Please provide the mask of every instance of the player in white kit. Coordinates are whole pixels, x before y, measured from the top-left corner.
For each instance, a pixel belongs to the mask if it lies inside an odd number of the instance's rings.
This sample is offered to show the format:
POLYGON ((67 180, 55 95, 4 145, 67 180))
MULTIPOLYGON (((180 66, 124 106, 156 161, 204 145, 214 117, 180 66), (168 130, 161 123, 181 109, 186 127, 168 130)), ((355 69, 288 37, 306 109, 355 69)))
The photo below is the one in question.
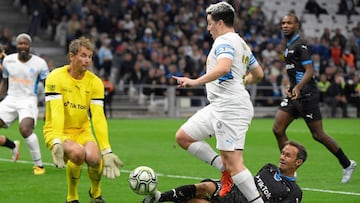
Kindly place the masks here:
POLYGON ((207 69, 205 74, 196 79, 192 79, 185 77, 174 77, 177 81, 179 87, 191 87, 206 84, 207 96, 210 104, 205 107, 193 115, 176 133, 176 141, 183 148, 196 157, 212 165, 222 171, 222 180, 223 187, 219 194, 221 196, 225 196, 231 189, 233 183, 243 192, 245 197, 250 201, 256 203, 263 202, 257 190, 251 173, 245 166, 243 162, 243 152, 245 141, 245 136, 254 114, 253 107, 249 94, 245 88, 245 84, 255 83, 261 80, 263 76, 263 70, 252 54, 251 50, 245 42, 235 31, 233 26, 235 15, 234 7, 224 1, 219 3, 210 5, 206 10, 208 26, 207 27, 214 40, 214 42, 207 59, 206 65, 207 69), (203 140, 214 135, 217 141, 215 146, 220 152, 220 156, 203 140))
POLYGON ((41 154, 37 135, 32 131, 35 127, 38 114, 38 106, 37 91, 38 83, 44 81, 49 72, 47 64, 43 59, 30 53, 31 41, 31 37, 27 34, 23 33, 16 36, 16 41, 17 53, 11 54, 5 57, 3 61, 3 73, 2 71, 3 80, 0 91, 0 95, 1 99, 6 93, 6 97, 0 102, 0 128, 7 128, 17 117, 19 121, 19 130, 24 139, 26 144, 29 149, 34 164, 33 171, 34 175, 40 175, 46 173, 41 159, 41 154))

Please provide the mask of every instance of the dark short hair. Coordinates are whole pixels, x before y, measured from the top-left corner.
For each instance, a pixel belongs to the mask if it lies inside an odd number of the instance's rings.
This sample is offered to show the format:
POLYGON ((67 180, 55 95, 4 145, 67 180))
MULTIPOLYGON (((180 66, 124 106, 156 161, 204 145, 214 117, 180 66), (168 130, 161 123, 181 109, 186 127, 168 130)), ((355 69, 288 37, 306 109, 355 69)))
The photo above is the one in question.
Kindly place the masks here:
POLYGON ((295 23, 299 24, 299 30, 301 27, 301 22, 298 17, 297 17, 295 13, 291 12, 289 12, 289 13, 284 16, 284 17, 287 16, 293 17, 295 23))
POLYGON ((288 140, 285 144, 286 145, 284 146, 289 145, 296 147, 298 149, 297 158, 297 159, 301 159, 303 162, 304 163, 306 161, 307 157, 307 152, 304 146, 301 144, 295 141, 288 140))

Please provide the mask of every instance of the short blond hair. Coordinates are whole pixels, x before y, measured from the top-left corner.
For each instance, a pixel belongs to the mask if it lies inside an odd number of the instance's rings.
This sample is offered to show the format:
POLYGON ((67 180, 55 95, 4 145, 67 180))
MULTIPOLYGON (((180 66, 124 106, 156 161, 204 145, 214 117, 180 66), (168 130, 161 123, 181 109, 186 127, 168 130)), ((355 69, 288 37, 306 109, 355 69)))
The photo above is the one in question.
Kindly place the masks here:
POLYGON ((72 41, 69 46, 69 53, 71 53, 75 55, 79 52, 80 47, 84 47, 92 51, 94 51, 95 46, 94 45, 90 39, 83 36, 79 38, 72 41))

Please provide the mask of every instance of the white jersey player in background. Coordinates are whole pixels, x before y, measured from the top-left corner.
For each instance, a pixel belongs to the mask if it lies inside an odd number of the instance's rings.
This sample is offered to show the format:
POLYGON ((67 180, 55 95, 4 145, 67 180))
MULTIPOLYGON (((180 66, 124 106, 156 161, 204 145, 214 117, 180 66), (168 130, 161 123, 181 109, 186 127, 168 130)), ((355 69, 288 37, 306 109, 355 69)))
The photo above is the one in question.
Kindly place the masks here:
POLYGON ((179 145, 191 154, 222 171, 222 177, 221 181, 223 186, 219 194, 221 196, 225 196, 231 189, 233 182, 248 200, 254 203, 263 202, 256 188, 252 173, 244 166, 243 153, 246 133, 253 117, 254 112, 252 103, 249 94, 245 88, 245 84, 255 83, 259 81, 263 78, 263 71, 261 67, 257 62, 250 49, 243 39, 236 33, 233 26, 235 15, 235 10, 231 5, 225 2, 219 3, 210 5, 206 10, 208 26, 207 27, 214 40, 212 48, 208 56, 206 65, 207 69, 205 74, 196 79, 192 79, 185 77, 174 77, 177 81, 179 87, 191 87, 206 84, 207 96, 210 104, 205 107, 193 115, 176 133, 176 140, 179 145), (216 136, 216 147, 220 152, 220 157, 204 140, 210 136, 216 136))
MULTIPOLYGON (((38 83, 44 81, 49 72, 47 64, 43 59, 30 53, 31 43, 31 37, 27 34, 23 33, 16 36, 16 43, 17 53, 11 54, 5 57, 3 61, 3 69, 2 73, 3 79, 0 90, 0 99, 6 94, 6 96, 0 103, 0 128, 7 128, 17 117, 19 120, 19 129, 30 152, 34 164, 33 171, 34 175, 40 175, 45 173, 45 169, 44 169, 37 135, 32 131, 35 127, 38 114, 38 106, 37 91, 38 83)), ((19 157, 19 142, 16 142, 16 147, 12 150, 13 154, 12 160, 16 161, 19 157)), ((0 136, 0 140, 0 144, 6 145, 6 143, 1 143, 1 141, 7 140, 5 136, 0 136)))

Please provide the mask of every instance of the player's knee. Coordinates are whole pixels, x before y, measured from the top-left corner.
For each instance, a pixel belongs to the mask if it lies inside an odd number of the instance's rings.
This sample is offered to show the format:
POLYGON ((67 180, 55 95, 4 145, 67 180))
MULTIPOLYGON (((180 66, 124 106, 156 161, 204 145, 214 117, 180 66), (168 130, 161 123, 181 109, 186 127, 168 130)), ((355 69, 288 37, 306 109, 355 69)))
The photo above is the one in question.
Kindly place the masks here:
POLYGON ((101 161, 100 156, 86 156, 86 163, 91 167, 95 168, 99 167, 101 161))
POLYGON ((32 128, 24 127, 25 126, 20 126, 20 129, 19 129, 22 136, 25 138, 29 137, 33 132, 32 128))
POLYGON ((279 127, 278 129, 278 127, 274 125, 272 129, 274 135, 277 137, 281 136, 282 132, 280 129, 279 127))
POLYGON ((215 183, 211 182, 203 182, 195 184, 196 190, 197 195, 201 197, 206 197, 208 195, 213 195, 216 189, 216 187, 215 183))
POLYGON ((83 163, 85 160, 85 151, 83 150, 73 150, 68 156, 71 161, 76 164, 79 165, 83 164, 83 163))
POLYGON ((178 130, 176 133, 175 138, 177 143, 181 145, 180 143, 183 143, 185 139, 184 136, 185 138, 183 131, 182 130, 178 130))
POLYGON ((312 132, 312 135, 313 139, 319 142, 322 142, 323 138, 324 137, 320 134, 322 133, 312 132))
POLYGON ((1 118, 0 120, 0 128, 1 128, 5 127, 5 123, 1 118))

